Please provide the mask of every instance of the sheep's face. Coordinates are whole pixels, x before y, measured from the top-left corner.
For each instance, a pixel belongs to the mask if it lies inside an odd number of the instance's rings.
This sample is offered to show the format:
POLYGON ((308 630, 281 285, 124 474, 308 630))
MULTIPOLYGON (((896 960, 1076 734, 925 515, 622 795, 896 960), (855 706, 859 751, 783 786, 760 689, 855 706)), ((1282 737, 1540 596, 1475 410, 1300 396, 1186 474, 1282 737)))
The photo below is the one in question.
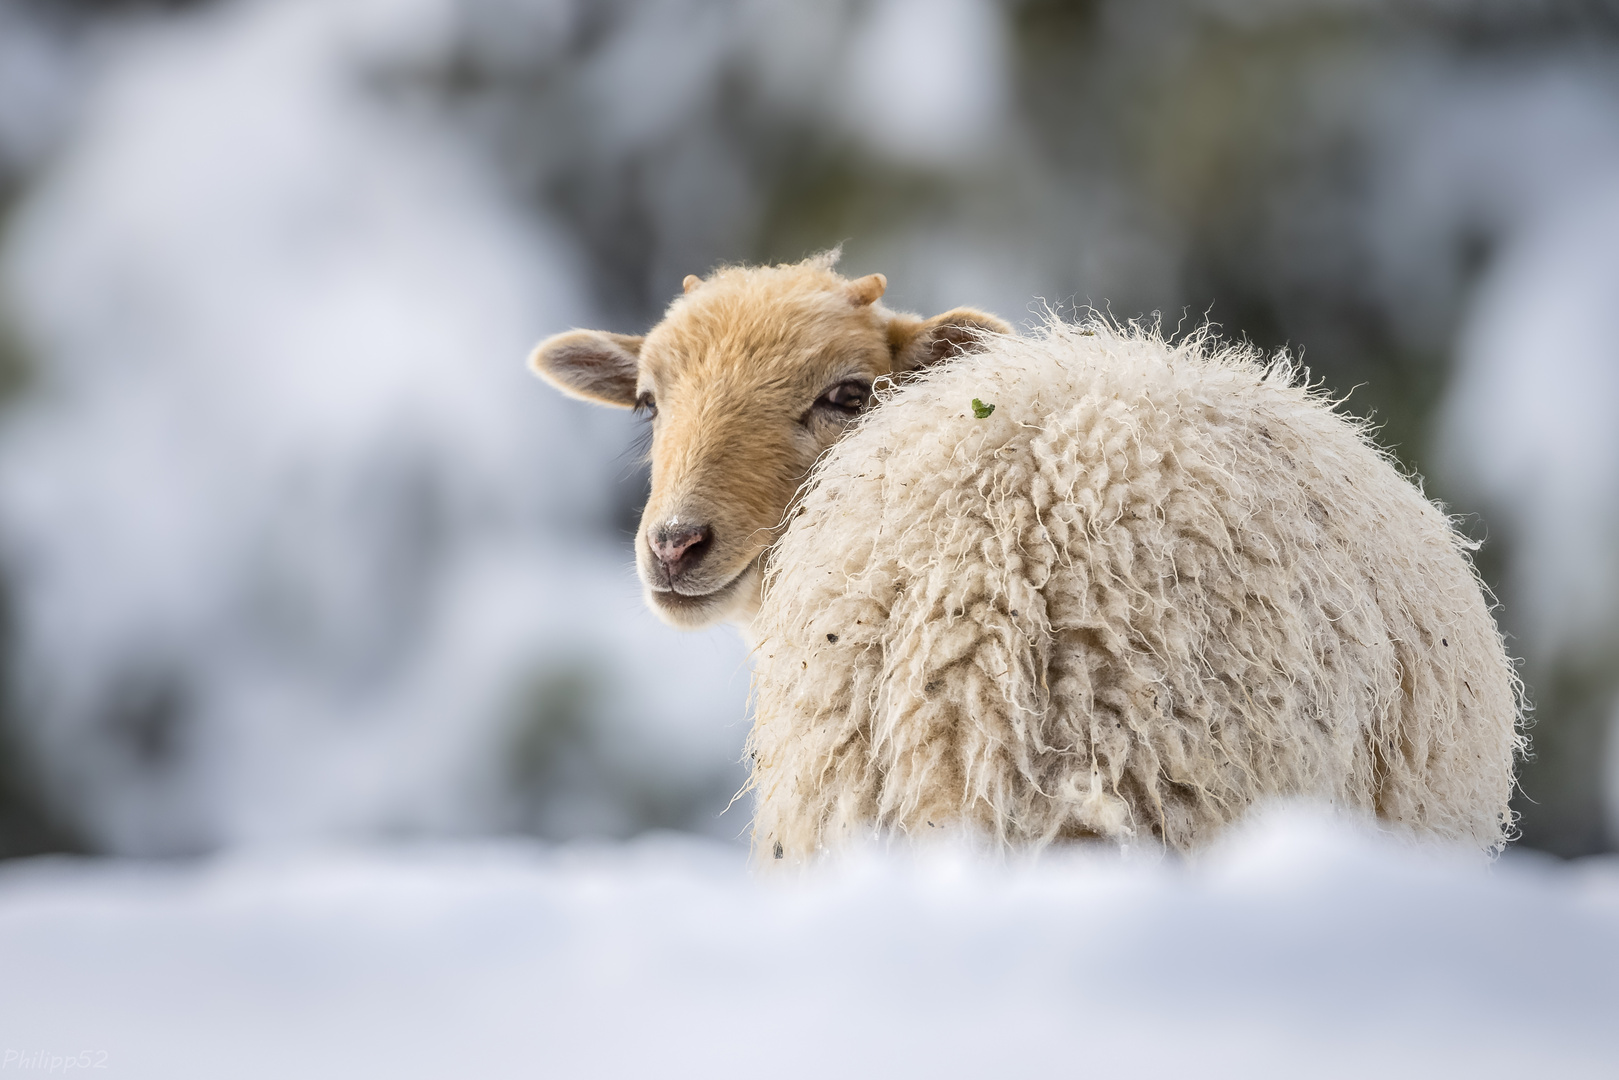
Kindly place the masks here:
POLYGON ((692 276, 659 324, 642 338, 578 330, 542 342, 531 358, 532 369, 572 396, 642 411, 651 425, 651 491, 636 538, 637 566, 648 604, 665 622, 692 629, 726 618, 747 621, 759 607, 763 555, 779 534, 790 502, 819 455, 832 445, 870 403, 873 383, 883 376, 919 369, 974 343, 981 332, 1010 332, 996 318, 962 308, 928 321, 892 313, 877 302, 887 283, 879 273, 851 281, 836 274, 825 257, 790 267, 724 269, 706 281, 692 276))

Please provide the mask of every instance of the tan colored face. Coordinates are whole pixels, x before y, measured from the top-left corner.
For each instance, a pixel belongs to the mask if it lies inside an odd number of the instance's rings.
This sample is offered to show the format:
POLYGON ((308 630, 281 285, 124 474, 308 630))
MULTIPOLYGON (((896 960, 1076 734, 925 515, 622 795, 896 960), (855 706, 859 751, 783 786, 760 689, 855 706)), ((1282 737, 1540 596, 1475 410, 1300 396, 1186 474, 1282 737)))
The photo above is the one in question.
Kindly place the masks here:
POLYGON ((532 368, 571 396, 644 411, 652 426, 652 487, 636 539, 637 566, 649 606, 671 625, 694 629, 726 618, 745 621, 758 609, 762 556, 780 533, 787 507, 816 460, 870 403, 873 382, 882 376, 922 368, 975 342, 983 332, 1010 332, 999 319, 963 308, 926 321, 890 312, 877 302, 887 284, 881 275, 845 280, 823 258, 790 267, 726 269, 707 280, 687 277, 686 292, 643 339, 583 330, 558 335, 541 344, 530 359, 532 368))

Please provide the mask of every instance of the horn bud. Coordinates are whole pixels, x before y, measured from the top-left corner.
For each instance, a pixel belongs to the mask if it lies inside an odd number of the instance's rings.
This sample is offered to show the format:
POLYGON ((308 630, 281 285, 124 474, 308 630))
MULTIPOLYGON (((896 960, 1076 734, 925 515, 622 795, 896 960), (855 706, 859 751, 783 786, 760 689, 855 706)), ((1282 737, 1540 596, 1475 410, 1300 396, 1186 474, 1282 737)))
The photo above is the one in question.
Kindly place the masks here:
POLYGON ((847 288, 850 301, 854 306, 863 306, 871 304, 881 297, 886 290, 886 276, 880 273, 873 273, 849 282, 847 288))
POLYGON ((694 274, 688 274, 682 281, 683 292, 689 294, 702 284, 702 279, 698 276, 694 274))

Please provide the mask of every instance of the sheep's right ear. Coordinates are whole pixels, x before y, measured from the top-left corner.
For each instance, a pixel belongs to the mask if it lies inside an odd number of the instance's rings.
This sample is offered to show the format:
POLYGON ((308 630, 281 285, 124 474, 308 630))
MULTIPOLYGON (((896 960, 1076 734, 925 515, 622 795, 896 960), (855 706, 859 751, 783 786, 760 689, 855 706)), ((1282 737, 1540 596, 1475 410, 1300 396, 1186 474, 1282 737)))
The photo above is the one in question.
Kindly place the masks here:
POLYGON ((895 315, 889 325, 888 335, 893 353, 893 371, 899 373, 920 370, 963 352, 978 351, 985 335, 1013 333, 1011 326, 995 316, 969 308, 957 308, 926 320, 919 320, 905 315, 895 315))
POLYGON ((640 347, 644 338, 598 331, 576 330, 553 336, 540 344, 529 357, 529 368, 568 396, 626 409, 635 405, 640 347))

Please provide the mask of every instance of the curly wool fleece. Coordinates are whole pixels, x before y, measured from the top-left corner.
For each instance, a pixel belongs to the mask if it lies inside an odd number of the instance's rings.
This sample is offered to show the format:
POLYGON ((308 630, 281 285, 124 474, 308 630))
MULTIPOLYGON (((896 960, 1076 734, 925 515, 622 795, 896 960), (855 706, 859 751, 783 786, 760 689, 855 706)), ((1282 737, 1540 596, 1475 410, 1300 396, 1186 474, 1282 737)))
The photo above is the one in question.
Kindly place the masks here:
POLYGON ((1355 422, 1301 383, 1293 365, 1197 335, 1172 346, 1151 331, 1091 321, 1025 338, 999 337, 894 391, 818 465, 774 554, 758 619, 752 759, 757 853, 800 859, 852 835, 956 826, 1022 847, 1081 837, 1195 848, 1264 796, 1306 796, 1372 812, 1386 822, 1496 850, 1510 835, 1514 755, 1521 750, 1519 684, 1460 536, 1355 422), (976 417, 973 398, 995 408, 976 417))

